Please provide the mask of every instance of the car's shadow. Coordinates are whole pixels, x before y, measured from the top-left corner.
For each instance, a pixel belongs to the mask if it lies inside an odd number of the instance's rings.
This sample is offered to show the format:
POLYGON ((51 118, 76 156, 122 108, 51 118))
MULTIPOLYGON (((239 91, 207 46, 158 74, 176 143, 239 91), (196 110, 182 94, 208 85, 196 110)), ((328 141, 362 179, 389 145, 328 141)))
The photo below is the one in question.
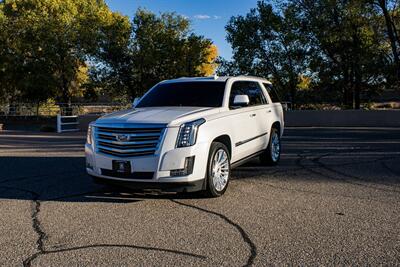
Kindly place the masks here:
MULTIPOLYGON (((0 200, 14 199, 23 200, 54 201, 81 202, 107 202, 130 203, 148 199, 169 199, 204 198, 204 194, 194 193, 174 193, 150 191, 146 192, 136 192, 130 189, 104 186, 95 184, 84 170, 85 157, 53 157, 0 157, 0 200)), ((300 161, 292 158, 290 159, 283 157, 279 167, 266 167, 261 165, 257 159, 253 160, 242 166, 232 171, 232 180, 253 179, 290 179, 306 179, 293 174, 296 170, 301 169, 300 161), (272 176, 279 171, 278 178, 272 176)), ((354 168, 361 175, 344 177, 345 172, 336 174, 347 179, 354 179, 365 182, 400 184, 400 176, 396 169, 385 167, 386 162, 382 161, 381 168, 354 168), (364 169, 368 176, 363 175, 364 169), (387 176, 381 175, 386 172, 387 176)), ((311 172, 317 168, 320 172, 324 166, 318 166, 317 161, 314 166, 308 167, 311 172)), ((313 179, 330 179, 322 174, 313 179)), ((370 162, 379 163, 375 158, 370 162)), ((332 170, 326 169, 330 171, 334 170, 335 166, 331 165, 332 170)), ((391 167, 395 166, 393 161, 391 167)))
POLYGON ((83 157, 53 157, 0 157, 0 164, 1 169, 0 178, 0 199, 36 200, 43 201, 93 202, 107 202, 130 203, 139 201, 145 199, 168 199, 205 198, 204 194, 198 193, 181 193, 149 191, 135 191, 127 188, 98 185, 94 183, 84 170, 85 160, 83 157))

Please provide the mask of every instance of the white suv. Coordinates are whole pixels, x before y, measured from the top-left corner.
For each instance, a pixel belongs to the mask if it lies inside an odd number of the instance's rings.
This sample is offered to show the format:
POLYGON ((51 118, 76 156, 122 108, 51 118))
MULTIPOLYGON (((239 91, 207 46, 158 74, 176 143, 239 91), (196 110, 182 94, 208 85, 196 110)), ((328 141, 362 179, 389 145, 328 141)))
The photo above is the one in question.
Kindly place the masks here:
POLYGON ((132 188, 182 192, 204 191, 214 197, 222 195, 226 190, 230 179, 231 169, 240 165, 252 158, 258 156, 263 164, 276 165, 280 159, 281 145, 280 140, 284 130, 283 110, 275 95, 270 82, 261 78, 240 76, 231 77, 183 78, 161 82, 152 88, 135 104, 133 109, 113 113, 99 118, 89 126, 87 141, 85 148, 87 173, 97 182, 127 186, 132 188))

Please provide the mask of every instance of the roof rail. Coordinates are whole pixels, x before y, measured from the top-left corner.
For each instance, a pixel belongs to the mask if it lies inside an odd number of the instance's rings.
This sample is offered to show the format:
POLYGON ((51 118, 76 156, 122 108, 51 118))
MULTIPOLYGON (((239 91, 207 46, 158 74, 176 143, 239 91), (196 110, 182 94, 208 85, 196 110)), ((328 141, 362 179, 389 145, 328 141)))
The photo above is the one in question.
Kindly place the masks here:
POLYGON ((246 78, 257 79, 261 80, 259 79, 266 81, 268 83, 272 84, 268 79, 261 77, 254 76, 248 75, 240 75, 235 77, 242 78, 246 78))
POLYGON ((208 76, 204 77, 180 77, 176 79, 186 79, 201 80, 205 80, 214 79, 214 80, 218 79, 218 76, 208 76))

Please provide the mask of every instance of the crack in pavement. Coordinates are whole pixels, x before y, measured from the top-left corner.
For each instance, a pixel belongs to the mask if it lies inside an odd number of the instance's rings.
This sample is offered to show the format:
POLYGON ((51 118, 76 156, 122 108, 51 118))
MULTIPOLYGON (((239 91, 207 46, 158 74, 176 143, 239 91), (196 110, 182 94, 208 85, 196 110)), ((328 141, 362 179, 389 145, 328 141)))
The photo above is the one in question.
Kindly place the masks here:
MULTIPOLYGON (((262 183, 272 188, 277 189, 283 191, 289 191, 299 193, 316 195, 325 196, 342 197, 354 199, 373 201, 384 203, 393 203, 376 199, 358 197, 339 194, 322 193, 320 192, 309 190, 305 190, 289 188, 284 186, 279 186, 266 182, 262 183)), ((315 174, 321 175, 327 177, 323 173, 313 170, 320 167, 318 166, 309 166, 302 164, 301 160, 307 159, 307 157, 301 154, 297 154, 297 158, 294 165, 300 167, 297 169, 293 169, 286 172, 305 170, 315 174)), ((324 154, 314 158, 317 159, 322 158, 333 154, 324 154)), ((268 175, 280 173, 276 171, 271 173, 267 173, 268 175)), ((339 178, 334 180, 339 180, 344 182, 348 182, 345 180, 339 178)), ((250 178, 255 179, 260 180, 260 178, 250 178)), ((365 163, 364 161, 359 163, 365 163)), ((239 179, 234 179, 237 180, 239 179)))
MULTIPOLYGON (((42 229, 40 222, 38 218, 38 215, 40 211, 40 207, 39 194, 33 191, 14 187, 6 186, 1 185, 0 188, 4 188, 10 190, 14 190, 30 194, 32 196, 31 207, 31 213, 32 225, 34 232, 38 235, 38 239, 36 241, 36 248, 41 254, 44 250, 43 245, 43 240, 47 239, 47 235, 45 233, 42 229)), ((30 258, 35 258, 38 253, 35 253, 26 260, 23 261, 23 266, 30 266, 30 258), (28 260, 28 264, 24 263, 28 260)))
MULTIPOLYGON (((320 160, 325 157, 330 155, 328 154, 323 156, 312 159, 312 162, 316 163, 318 166, 335 174, 352 179, 354 179, 360 181, 365 181, 365 180, 357 176, 345 173, 345 172, 337 170, 325 164, 320 161, 320 160)), ((354 182, 347 179, 343 179, 339 178, 336 177, 335 179, 345 181, 345 182, 360 186, 371 188, 376 190, 380 190, 386 192, 391 192, 400 193, 400 191, 396 190, 391 190, 378 187, 365 184, 359 183, 354 182)), ((385 183, 367 182, 373 184, 378 185, 389 186, 385 183)), ((321 174, 327 177, 333 179, 332 177, 333 176, 321 174)), ((383 159, 379 160, 375 161, 377 162, 382 161, 383 159)), ((386 160, 391 158, 387 157, 386 160)))
POLYGON ((125 248, 142 250, 149 251, 153 251, 170 253, 184 256, 188 256, 204 260, 207 259, 205 256, 187 252, 175 250, 144 246, 131 245, 121 244, 94 244, 92 245, 88 245, 72 247, 63 249, 51 250, 46 250, 40 251, 30 256, 30 257, 23 261, 23 266, 28 267, 32 266, 33 261, 40 256, 45 255, 52 254, 69 252, 73 251, 82 250, 93 248, 125 248))
MULTIPOLYGON (((34 231, 38 237, 36 241, 36 248, 37 252, 31 255, 24 260, 23 261, 23 266, 28 267, 32 266, 32 262, 40 256, 49 254, 62 253, 72 251, 82 250, 86 249, 95 248, 124 248, 137 249, 149 251, 155 251, 162 252, 171 253, 184 256, 188 256, 201 259, 203 260, 207 259, 205 256, 183 251, 144 246, 133 245, 125 244, 96 244, 72 247, 68 248, 62 249, 49 250, 45 249, 44 242, 48 237, 43 228, 39 219, 39 215, 41 208, 41 202, 39 199, 40 195, 36 192, 15 187, 7 186, 0 185, 0 188, 3 188, 7 190, 13 190, 22 192, 30 194, 32 196, 31 207, 31 213, 32 227, 34 231)), ((100 193, 97 191, 95 192, 89 192, 65 196, 55 199, 60 199, 84 195, 92 193, 100 193)))
MULTIPOLYGON (((262 184, 264 184, 272 188, 284 191, 290 191, 300 193, 318 195, 324 196, 343 197, 353 199, 365 200, 378 202, 383 203, 393 203, 393 201, 383 201, 378 199, 358 197, 340 194, 335 194, 316 192, 318 191, 305 190, 289 188, 284 186, 279 186, 266 182, 262 184)), ((301 163, 302 160, 307 159, 307 157, 300 154, 298 154, 299 158, 296 161, 296 165, 297 165, 303 169, 312 173, 326 177, 326 178, 340 181, 354 185, 367 186, 362 184, 354 183, 345 179, 330 176, 323 173, 315 170, 316 168, 320 168, 321 167, 317 167, 307 166, 301 163)), ((314 160, 328 156, 329 154, 324 154, 314 158, 314 160)))
MULTIPOLYGON (((362 160, 345 163, 343 163, 329 164, 329 166, 333 167, 337 166, 335 167, 349 166, 366 164, 371 163, 376 163, 381 161, 388 160, 399 159, 400 157, 392 156, 394 157, 390 157, 384 156, 386 157, 381 157, 376 159, 366 160, 362 160)), ((322 157, 332 156, 334 155, 336 156, 344 154, 347 154, 345 153, 329 153, 331 154, 326 154, 322 157)))
POLYGON ((389 167, 385 161, 381 161, 381 165, 390 173, 397 179, 395 180, 400 180, 400 172, 394 170, 390 167, 389 167))
POLYGON ((237 230, 240 234, 244 242, 249 246, 250 250, 250 255, 247 260, 246 264, 244 266, 252 266, 257 255, 257 248, 253 241, 250 238, 246 231, 238 224, 234 222, 225 215, 214 211, 209 210, 193 205, 177 201, 178 200, 172 199, 171 200, 171 201, 179 205, 194 209, 210 214, 214 215, 220 218, 230 225, 237 229, 237 230))
MULTIPOLYGON (((351 196, 348 195, 338 194, 323 193, 315 191, 289 188, 284 186, 279 186, 266 182, 262 184, 264 184, 272 188, 284 191, 289 191, 306 194, 310 194, 324 196, 343 197, 353 199, 365 200, 378 202, 385 203, 393 203, 391 202, 384 201, 377 199, 367 198, 351 196)), ((297 158, 294 165, 299 167, 298 171, 299 170, 305 170, 315 174, 321 175, 326 177, 327 176, 326 175, 320 172, 313 170, 321 167, 317 166, 316 167, 303 165, 301 160, 307 159, 307 157, 301 154, 297 154, 297 158)), ((319 156, 314 158, 314 160, 316 159, 320 159, 328 156, 333 154, 330 153, 328 154, 323 154, 319 156)), ((337 179, 344 182, 348 182, 348 181, 340 179, 337 179)), ((380 160, 387 159, 387 157, 381 159, 380 160)), ((374 161, 378 161, 379 160, 374 160, 374 161)))
MULTIPOLYGON (((308 171, 315 174, 334 180, 339 181, 353 185, 382 191, 387 192, 391 192, 400 193, 400 191, 395 190, 391 190, 385 189, 370 185, 352 181, 348 179, 344 178, 340 178, 315 170, 317 168, 307 166, 303 164, 299 161, 300 164, 308 171)), ((331 153, 323 155, 311 159, 312 162, 318 165, 318 167, 334 173, 339 175, 345 177, 358 180, 363 181, 360 177, 349 175, 345 173, 341 173, 341 172, 329 167, 321 162, 320 161, 321 158, 326 157, 332 155, 331 153)), ((301 158, 308 160, 307 156, 300 155, 301 158)), ((384 184, 374 183, 373 184, 382 185, 384 184)))
POLYGON ((353 199, 364 200, 377 202, 384 203, 393 203, 393 201, 384 201, 377 199, 372 198, 368 198, 339 194, 323 193, 315 191, 309 190, 305 190, 289 188, 284 186, 280 186, 269 183, 262 183, 269 187, 283 191, 289 191, 299 193, 316 195, 323 196, 341 197, 353 199))
MULTIPOLYGON (((96 244, 81 246, 72 247, 63 249, 51 250, 46 250, 44 246, 44 242, 47 238, 47 235, 42 228, 40 221, 38 217, 40 212, 40 207, 41 203, 38 201, 39 195, 33 192, 33 202, 32 223, 34 231, 38 234, 38 238, 36 242, 38 252, 35 253, 27 258, 23 262, 23 266, 28 267, 32 266, 33 261, 40 256, 48 254, 62 253, 72 251, 88 249, 93 248, 127 248, 144 250, 149 251, 154 251, 172 253, 185 256, 189 256, 205 260, 206 258, 205 256, 187 252, 175 250, 144 246, 121 244, 96 244)), ((71 195, 61 197, 56 199, 61 199, 71 197, 80 196, 92 193, 100 193, 97 191, 95 192, 89 192, 71 195)), ((20 191, 30 192, 31 191, 21 190, 20 191)), ((12 188, 12 189, 20 190, 16 188, 12 188)))
POLYGON ((40 253, 43 253, 44 249, 44 240, 48 238, 47 237, 46 233, 43 231, 39 220, 38 217, 40 210, 40 206, 41 204, 39 200, 39 194, 33 191, 18 188, 6 186, 0 186, 0 187, 5 188, 11 190, 15 190, 23 192, 28 193, 32 196, 31 207, 31 214, 32 226, 34 231, 38 236, 37 240, 36 241, 36 248, 39 252, 34 254, 27 259, 23 261, 23 266, 31 266, 30 264, 31 260, 32 260, 37 257, 40 253))

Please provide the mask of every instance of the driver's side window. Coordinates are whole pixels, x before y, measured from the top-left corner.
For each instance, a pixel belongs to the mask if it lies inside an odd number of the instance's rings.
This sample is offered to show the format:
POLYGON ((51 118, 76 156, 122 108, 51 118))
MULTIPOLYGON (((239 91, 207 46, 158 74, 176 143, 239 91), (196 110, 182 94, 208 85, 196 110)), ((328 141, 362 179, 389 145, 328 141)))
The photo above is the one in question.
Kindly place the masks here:
POLYGON ((234 103, 234 99, 236 95, 246 95, 248 96, 250 101, 248 105, 249 106, 253 106, 267 104, 267 102, 258 83, 257 82, 245 81, 237 81, 239 82, 234 82, 231 88, 230 98, 229 101, 229 107, 236 108, 234 103))

